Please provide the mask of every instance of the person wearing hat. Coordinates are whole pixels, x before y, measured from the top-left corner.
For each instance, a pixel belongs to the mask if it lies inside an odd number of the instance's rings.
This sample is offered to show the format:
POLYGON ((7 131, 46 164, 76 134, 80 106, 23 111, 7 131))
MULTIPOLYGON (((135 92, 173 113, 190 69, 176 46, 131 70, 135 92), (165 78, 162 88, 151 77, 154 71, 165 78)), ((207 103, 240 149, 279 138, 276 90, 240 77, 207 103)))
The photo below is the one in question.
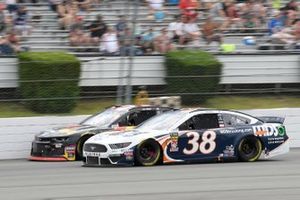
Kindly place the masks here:
POLYGON ((134 100, 135 105, 145 105, 149 103, 149 95, 146 89, 146 86, 139 86, 139 90, 134 100))

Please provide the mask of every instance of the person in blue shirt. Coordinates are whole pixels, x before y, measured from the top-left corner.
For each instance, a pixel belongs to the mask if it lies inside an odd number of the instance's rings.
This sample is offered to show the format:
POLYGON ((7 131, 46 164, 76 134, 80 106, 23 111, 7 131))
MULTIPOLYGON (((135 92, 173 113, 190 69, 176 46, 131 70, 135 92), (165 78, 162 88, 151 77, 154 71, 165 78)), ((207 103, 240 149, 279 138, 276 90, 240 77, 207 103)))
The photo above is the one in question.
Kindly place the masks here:
POLYGON ((268 23, 269 36, 270 35, 271 35, 280 31, 284 28, 284 21, 282 17, 282 13, 278 10, 274 10, 273 13, 273 17, 268 23))

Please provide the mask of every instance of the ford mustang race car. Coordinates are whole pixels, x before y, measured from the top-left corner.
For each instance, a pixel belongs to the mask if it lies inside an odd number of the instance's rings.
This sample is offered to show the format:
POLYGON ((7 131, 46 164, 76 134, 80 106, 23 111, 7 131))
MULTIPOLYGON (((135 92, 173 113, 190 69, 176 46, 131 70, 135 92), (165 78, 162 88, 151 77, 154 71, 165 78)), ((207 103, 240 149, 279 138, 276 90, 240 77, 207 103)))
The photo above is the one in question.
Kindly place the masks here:
POLYGON ((129 131, 109 131, 102 134, 93 136, 86 141, 83 148, 83 157, 84 166, 115 165, 140 165, 149 166, 161 163, 169 163, 196 162, 209 160, 214 161, 233 160, 246 161, 250 162, 255 161, 261 157, 267 158, 289 152, 288 138, 285 128, 283 124, 284 118, 278 117, 263 117, 257 118, 240 112, 225 110, 199 109, 182 109, 172 112, 167 112, 149 119, 133 130, 129 131))
POLYGON ((87 118, 79 124, 64 127, 56 128, 42 132, 36 135, 34 140, 32 143, 31 155, 30 160, 51 161, 78 160, 82 158, 82 147, 85 141, 92 136, 111 129, 118 130, 130 129, 155 115, 166 111, 173 110, 173 108, 153 106, 142 106, 127 105, 123 106, 114 106, 92 116, 87 118))

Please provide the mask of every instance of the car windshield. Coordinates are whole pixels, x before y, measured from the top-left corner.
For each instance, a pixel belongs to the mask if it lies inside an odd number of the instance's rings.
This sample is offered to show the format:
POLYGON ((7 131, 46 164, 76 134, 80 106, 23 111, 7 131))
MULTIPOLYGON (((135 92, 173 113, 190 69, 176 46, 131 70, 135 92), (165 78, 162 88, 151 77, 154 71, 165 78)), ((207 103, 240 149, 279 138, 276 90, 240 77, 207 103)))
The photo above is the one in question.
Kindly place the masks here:
POLYGON ((102 112, 94 115, 88 118, 81 122, 82 125, 88 125, 100 127, 107 127, 117 120, 120 117, 128 111, 128 109, 116 108, 109 108, 102 112))
POLYGON ((139 126, 136 128, 139 130, 150 130, 148 129, 155 130, 170 130, 174 125, 176 123, 186 115, 186 113, 181 111, 170 111, 154 117, 153 117, 143 123, 139 126))

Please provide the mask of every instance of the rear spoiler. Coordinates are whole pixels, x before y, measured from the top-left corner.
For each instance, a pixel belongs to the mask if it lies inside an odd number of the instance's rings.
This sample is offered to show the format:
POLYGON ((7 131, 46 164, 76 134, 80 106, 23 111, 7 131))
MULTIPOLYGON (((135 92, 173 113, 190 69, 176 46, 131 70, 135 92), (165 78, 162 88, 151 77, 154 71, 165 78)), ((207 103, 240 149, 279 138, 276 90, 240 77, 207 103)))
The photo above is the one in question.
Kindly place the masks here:
POLYGON ((285 120, 285 118, 283 117, 277 117, 267 116, 264 116, 260 117, 256 117, 266 123, 278 123, 283 124, 285 120))

